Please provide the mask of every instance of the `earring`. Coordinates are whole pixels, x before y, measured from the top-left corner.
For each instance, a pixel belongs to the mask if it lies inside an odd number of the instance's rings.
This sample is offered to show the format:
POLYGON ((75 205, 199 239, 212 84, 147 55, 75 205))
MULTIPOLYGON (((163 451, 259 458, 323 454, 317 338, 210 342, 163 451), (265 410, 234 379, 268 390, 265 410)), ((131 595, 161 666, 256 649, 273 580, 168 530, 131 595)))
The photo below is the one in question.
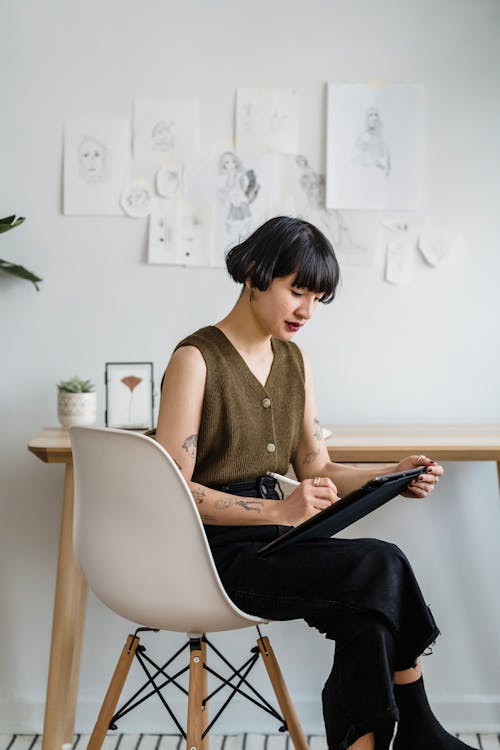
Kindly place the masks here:
POLYGON ((250 287, 250 294, 249 298, 250 302, 254 301, 254 291, 253 287, 250 287))

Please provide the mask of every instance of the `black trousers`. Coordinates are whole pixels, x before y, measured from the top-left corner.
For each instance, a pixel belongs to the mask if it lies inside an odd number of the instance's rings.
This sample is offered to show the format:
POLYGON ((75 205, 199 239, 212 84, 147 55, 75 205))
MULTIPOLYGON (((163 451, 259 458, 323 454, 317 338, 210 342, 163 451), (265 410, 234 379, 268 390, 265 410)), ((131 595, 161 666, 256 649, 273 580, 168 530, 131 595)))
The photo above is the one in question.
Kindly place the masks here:
MULTIPOLYGON (((414 666, 417 658, 436 639, 439 631, 420 590, 409 561, 397 546, 375 539, 349 539, 325 538, 309 539, 262 558, 257 555, 258 549, 289 527, 265 525, 261 526, 205 526, 206 532, 220 577, 229 596, 245 612, 273 620, 302 619, 336 643, 333 667, 326 681, 322 695, 326 733, 329 750, 344 750, 363 734, 373 731, 380 737, 388 734, 399 716, 393 694, 393 672, 414 666)), ((251 487, 239 483, 219 488, 234 494, 257 497, 278 498, 277 492, 258 479, 251 487)))

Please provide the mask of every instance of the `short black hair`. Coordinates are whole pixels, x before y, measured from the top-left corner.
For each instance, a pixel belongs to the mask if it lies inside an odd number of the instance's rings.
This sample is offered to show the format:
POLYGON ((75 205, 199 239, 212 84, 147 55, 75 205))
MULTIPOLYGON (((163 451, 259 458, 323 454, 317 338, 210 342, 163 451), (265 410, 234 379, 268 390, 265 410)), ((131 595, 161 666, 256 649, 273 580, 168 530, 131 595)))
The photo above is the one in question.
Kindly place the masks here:
POLYGON ((226 263, 229 274, 238 283, 244 283, 250 278, 251 285, 264 292, 274 278, 286 276, 295 273, 294 286, 322 294, 322 303, 328 303, 333 300, 340 277, 340 270, 334 250, 330 242, 318 228, 303 219, 280 216, 268 220, 241 243, 230 249, 226 254, 226 263))

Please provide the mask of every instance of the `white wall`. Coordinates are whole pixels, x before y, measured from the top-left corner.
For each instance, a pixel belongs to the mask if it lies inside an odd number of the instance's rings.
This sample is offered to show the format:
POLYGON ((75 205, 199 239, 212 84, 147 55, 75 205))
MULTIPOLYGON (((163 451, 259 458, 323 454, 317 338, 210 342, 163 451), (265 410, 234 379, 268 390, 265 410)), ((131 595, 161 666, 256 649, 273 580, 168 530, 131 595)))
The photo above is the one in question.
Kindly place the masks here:
MULTIPOLYGON (((157 267, 145 265, 146 222, 124 218, 61 216, 62 123, 65 116, 130 115, 133 98, 189 95, 200 99, 204 139, 230 138, 236 86, 281 86, 298 88, 301 101, 301 148, 317 169, 324 162, 325 81, 418 81, 425 85, 427 105, 427 213, 455 228, 463 238, 463 253, 443 269, 432 270, 417 258, 413 285, 393 288, 384 283, 381 257, 373 268, 344 268, 342 290, 335 304, 320 310, 299 341, 315 359, 321 419, 325 422, 500 422, 498 387, 500 371, 497 217, 500 200, 498 173, 500 53, 498 0, 311 0, 182 0, 85 0, 1 0, 0 214, 18 212, 28 218, 24 226, 0 239, 0 256, 22 262, 45 278, 39 294, 22 281, 0 277, 2 522, 0 529, 0 731, 41 729, 49 643, 63 467, 44 465, 26 452, 26 443, 41 427, 56 424, 55 382, 75 373, 97 379, 102 419, 104 362, 126 360, 154 360, 157 380, 176 341, 196 327, 219 319, 237 294, 222 270, 157 267)), ((395 540, 408 552, 443 633, 432 657, 425 659, 427 683, 441 715, 455 728, 500 728, 500 672, 498 668, 500 507, 495 466, 451 463, 435 497, 428 504, 396 503, 360 525, 356 532, 395 540)), ((301 623, 275 624, 270 628, 308 731, 322 730, 318 695, 331 655, 331 646, 301 623)), ((88 728, 128 626, 90 597, 83 659, 78 728, 88 728)), ((139 716, 123 726, 149 728, 161 726, 151 714, 146 726, 139 716)), ((260 718, 249 717, 245 729, 263 729, 260 718)), ((221 728, 237 730, 241 712, 221 728)), ((229 637, 234 646, 246 641, 242 633, 229 637)))

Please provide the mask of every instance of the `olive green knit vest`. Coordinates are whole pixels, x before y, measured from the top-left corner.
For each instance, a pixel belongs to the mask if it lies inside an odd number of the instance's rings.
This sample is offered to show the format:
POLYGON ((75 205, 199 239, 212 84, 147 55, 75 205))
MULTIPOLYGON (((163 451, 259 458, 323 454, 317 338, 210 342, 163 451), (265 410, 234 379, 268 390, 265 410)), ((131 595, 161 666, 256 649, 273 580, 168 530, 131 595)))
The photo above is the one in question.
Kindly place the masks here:
POLYGON ((294 457, 303 429, 305 393, 303 360, 299 348, 293 343, 272 339, 274 358, 265 387, 258 381, 230 341, 218 328, 211 326, 199 330, 179 343, 176 348, 188 345, 198 348, 205 360, 207 371, 202 417, 199 431, 196 464, 192 480, 208 486, 250 480, 271 471, 286 473, 294 457))

